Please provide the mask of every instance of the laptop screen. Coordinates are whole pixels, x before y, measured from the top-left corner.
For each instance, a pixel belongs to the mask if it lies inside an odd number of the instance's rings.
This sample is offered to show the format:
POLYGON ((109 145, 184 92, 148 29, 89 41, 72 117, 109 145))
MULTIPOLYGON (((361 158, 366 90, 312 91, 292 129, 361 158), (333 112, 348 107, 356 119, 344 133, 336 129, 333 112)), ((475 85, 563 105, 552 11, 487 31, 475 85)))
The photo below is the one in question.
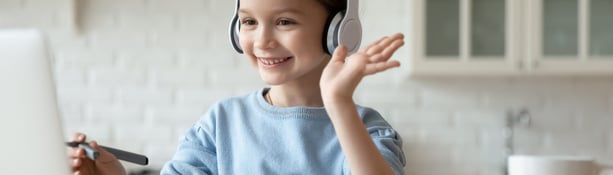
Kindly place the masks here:
POLYGON ((42 34, 34 30, 0 30, 0 137, 2 141, 0 145, 0 170, 3 174, 44 175, 65 175, 70 174, 67 155, 61 123, 61 119, 59 116, 55 88, 49 59, 42 34))

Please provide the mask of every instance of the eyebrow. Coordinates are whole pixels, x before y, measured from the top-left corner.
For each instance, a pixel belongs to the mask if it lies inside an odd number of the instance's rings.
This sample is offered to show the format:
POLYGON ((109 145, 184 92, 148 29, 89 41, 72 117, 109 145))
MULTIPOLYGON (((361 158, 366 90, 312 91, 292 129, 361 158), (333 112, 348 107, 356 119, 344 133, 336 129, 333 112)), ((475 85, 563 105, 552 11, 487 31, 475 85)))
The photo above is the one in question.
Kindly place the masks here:
MULTIPOLYGON (((272 13, 278 14, 283 13, 293 13, 301 15, 303 15, 307 13, 296 8, 284 8, 282 9, 277 9, 272 11, 272 13)), ((239 7, 238 13, 241 14, 250 14, 250 11, 244 9, 240 9, 239 7)))

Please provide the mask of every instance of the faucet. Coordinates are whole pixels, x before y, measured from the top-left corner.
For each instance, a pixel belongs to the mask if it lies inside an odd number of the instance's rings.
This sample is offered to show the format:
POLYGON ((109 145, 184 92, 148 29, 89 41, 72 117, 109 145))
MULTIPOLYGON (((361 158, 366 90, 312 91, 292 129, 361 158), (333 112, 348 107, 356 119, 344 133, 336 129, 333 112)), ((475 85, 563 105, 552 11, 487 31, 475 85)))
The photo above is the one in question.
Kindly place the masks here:
POLYGON ((529 126, 531 122, 532 117, 529 110, 524 107, 516 111, 511 109, 506 112, 505 129, 505 140, 504 157, 503 174, 508 175, 508 157, 514 154, 514 136, 516 126, 520 125, 525 126, 529 126))

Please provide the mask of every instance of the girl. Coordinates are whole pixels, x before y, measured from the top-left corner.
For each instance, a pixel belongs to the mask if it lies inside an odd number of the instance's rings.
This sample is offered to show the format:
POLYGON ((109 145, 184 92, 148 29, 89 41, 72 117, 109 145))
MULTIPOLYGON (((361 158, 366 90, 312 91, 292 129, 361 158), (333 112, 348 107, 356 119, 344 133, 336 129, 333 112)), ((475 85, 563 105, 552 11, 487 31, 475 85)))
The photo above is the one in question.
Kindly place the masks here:
MULTIPOLYGON (((385 37, 363 48, 348 57, 348 50, 343 46, 338 46, 332 55, 327 54, 322 46, 325 25, 330 16, 346 8, 346 0, 241 0, 238 14, 241 26, 239 34, 240 44, 246 57, 258 71, 261 77, 271 87, 261 89, 248 95, 221 100, 215 104, 185 133, 174 156, 163 168, 161 174, 350 174, 403 174, 405 162, 400 135, 375 110, 354 104, 352 97, 355 89, 363 77, 400 66, 398 61, 389 60, 393 53, 404 44, 402 34, 385 37)), ((114 157, 98 147, 95 142, 91 145, 103 153, 98 161, 92 162, 84 158, 83 151, 77 148, 71 152, 74 163, 73 169, 79 174, 112 172, 111 174, 125 174, 124 170, 114 157)), ((85 135, 77 134, 74 141, 85 141, 85 135)))

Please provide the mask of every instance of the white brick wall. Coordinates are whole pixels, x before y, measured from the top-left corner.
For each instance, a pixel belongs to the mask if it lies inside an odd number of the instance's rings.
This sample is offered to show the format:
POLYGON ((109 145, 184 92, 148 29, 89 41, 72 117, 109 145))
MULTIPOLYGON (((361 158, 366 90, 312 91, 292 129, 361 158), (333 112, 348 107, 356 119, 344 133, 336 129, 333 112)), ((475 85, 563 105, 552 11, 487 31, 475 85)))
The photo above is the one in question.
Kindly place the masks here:
MULTIPOLYGON (((0 0, 0 28, 36 27, 48 32, 55 54, 54 65, 66 134, 81 131, 103 144, 146 154, 151 158, 151 168, 158 168, 173 155, 178 137, 213 103, 220 98, 247 93, 264 86, 250 64, 233 51, 227 40, 227 26, 235 1, 223 0, 0 0), (74 1, 77 8, 71 9, 74 1)), ((405 78, 406 67, 366 78, 357 91, 356 99, 360 104, 377 108, 403 136, 408 164, 406 168, 408 175, 501 175, 504 162, 505 115, 509 109, 528 108, 533 118, 529 126, 517 126, 515 133, 515 152, 526 154, 565 154, 595 156, 598 160, 613 162, 613 78, 504 78, 464 79, 446 78, 413 80, 405 78)), ((377 1, 363 1, 361 7, 365 34, 363 43, 367 44, 381 36, 397 32, 409 33, 409 1, 389 0, 384 3, 377 1)), ((412 42, 407 39, 407 45, 396 54, 395 58, 406 64, 412 42)), ((143 168, 127 164, 130 169, 143 168)))

